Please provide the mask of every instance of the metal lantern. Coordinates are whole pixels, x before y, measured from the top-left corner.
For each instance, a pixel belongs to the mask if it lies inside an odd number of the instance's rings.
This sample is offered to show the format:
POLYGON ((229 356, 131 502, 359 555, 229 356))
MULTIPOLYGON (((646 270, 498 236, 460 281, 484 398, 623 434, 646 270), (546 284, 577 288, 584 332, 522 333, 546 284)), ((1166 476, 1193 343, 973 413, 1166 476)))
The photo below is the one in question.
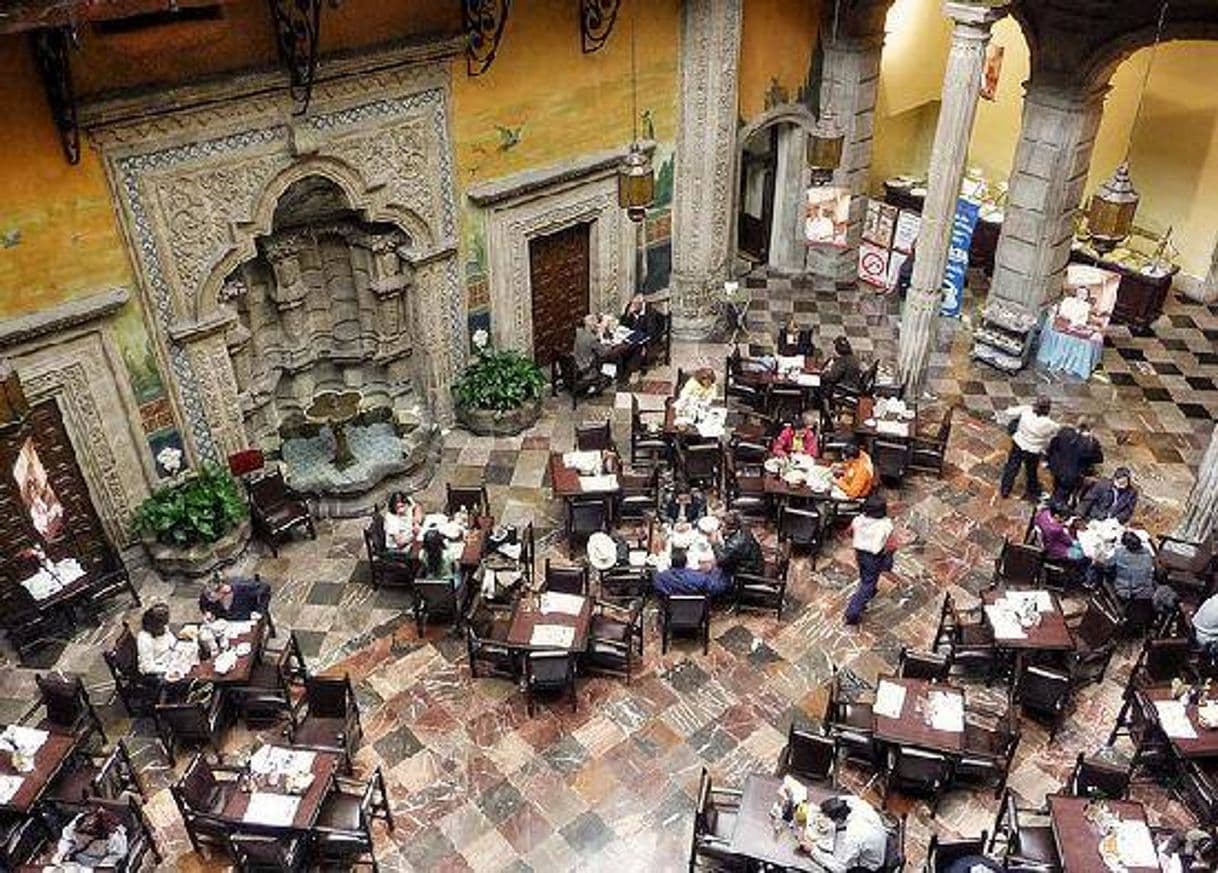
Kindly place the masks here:
POLYGON ((0 429, 4 429, 21 424, 29 412, 29 405, 24 393, 18 373, 9 361, 0 358, 0 429))
POLYGON ((654 202, 655 184, 654 172, 650 159, 639 147, 638 142, 633 142, 628 153, 618 167, 617 177, 619 206, 627 211, 627 216, 631 221, 640 222, 646 217, 646 211, 654 202))
POLYGON ((824 184, 831 180, 833 173, 841 164, 845 135, 835 112, 830 106, 826 106, 810 133, 807 142, 807 163, 812 172, 813 183, 824 184))
POLYGON ((1109 252, 1129 236, 1140 197, 1134 188, 1130 176, 1127 162, 1123 162, 1116 169, 1113 174, 1096 192, 1091 199, 1088 212, 1088 227, 1092 246, 1099 252, 1109 252))

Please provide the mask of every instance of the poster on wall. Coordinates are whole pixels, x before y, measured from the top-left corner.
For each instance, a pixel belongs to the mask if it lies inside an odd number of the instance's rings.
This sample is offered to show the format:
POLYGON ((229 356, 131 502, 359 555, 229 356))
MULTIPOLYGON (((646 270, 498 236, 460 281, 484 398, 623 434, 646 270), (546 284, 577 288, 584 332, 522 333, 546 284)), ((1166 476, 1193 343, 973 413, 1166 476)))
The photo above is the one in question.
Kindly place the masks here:
POLYGON ((864 240, 860 243, 858 251, 858 275, 860 280, 876 287, 887 290, 890 286, 888 282, 889 271, 888 267, 889 257, 889 249, 864 240))
POLYGON ((867 205, 861 237, 865 240, 881 247, 887 248, 892 247, 899 211, 896 207, 879 200, 869 199, 867 205))
POLYGON ((50 483, 45 469, 38 455, 32 438, 27 438, 13 466, 13 476, 17 483, 21 497, 35 529, 45 541, 52 542, 61 538, 64 531, 64 509, 50 483))
POLYGON ((910 256, 906 253, 894 249, 889 254, 888 270, 886 276, 886 288, 889 290, 895 289, 898 284, 899 274, 902 267, 906 261, 910 256))
POLYGON ((900 210, 896 221, 892 246, 894 250, 908 253, 912 251, 920 230, 921 217, 918 213, 906 210, 900 210))
POLYGON ((1101 332, 1105 331, 1110 321, 1122 275, 1115 272, 1094 266, 1072 263, 1067 268, 1063 284, 1063 296, 1057 308, 1057 315, 1075 328, 1091 327, 1101 332))
POLYGON ((810 245, 821 245, 844 249, 847 245, 847 231, 851 196, 848 189, 838 187, 826 186, 808 188, 805 228, 806 243, 810 245))
POLYGON ((963 296, 972 238, 979 217, 980 203, 959 197, 952 225, 948 256, 943 285, 943 298, 940 311, 942 316, 957 317, 961 314, 963 296))
POLYGON ((979 96, 984 99, 991 101, 995 101, 1002 68, 1005 51, 1004 47, 991 41, 987 47, 979 96))

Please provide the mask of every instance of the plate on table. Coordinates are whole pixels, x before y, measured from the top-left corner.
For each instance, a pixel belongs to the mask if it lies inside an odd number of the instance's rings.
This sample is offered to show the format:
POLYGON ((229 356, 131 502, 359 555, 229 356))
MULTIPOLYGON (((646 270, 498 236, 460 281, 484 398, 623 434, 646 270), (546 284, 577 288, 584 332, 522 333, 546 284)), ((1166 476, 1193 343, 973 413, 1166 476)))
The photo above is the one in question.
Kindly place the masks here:
POLYGON ((877 420, 874 418, 869 418, 864 421, 865 426, 873 428, 877 425, 877 420))
POLYGON ((252 645, 247 641, 239 643, 235 646, 234 651, 238 657, 243 657, 249 655, 252 650, 252 645))
POLYGON ((792 469, 783 476, 783 480, 790 485, 800 485, 804 483, 806 479, 806 475, 802 470, 792 469))
POLYGON ((720 522, 718 518, 707 514, 697 521, 697 528, 703 533, 707 535, 715 533, 720 528, 720 522))
POLYGON ((763 465, 764 470, 772 474, 777 474, 781 468, 781 461, 777 458, 770 458, 765 461, 763 465))

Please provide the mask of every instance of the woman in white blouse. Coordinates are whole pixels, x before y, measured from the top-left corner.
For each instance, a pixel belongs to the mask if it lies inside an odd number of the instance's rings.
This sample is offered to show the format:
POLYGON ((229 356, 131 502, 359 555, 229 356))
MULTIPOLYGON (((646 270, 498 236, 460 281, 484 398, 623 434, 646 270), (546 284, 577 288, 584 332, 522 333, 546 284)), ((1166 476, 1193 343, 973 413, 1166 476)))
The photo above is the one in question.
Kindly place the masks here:
POLYGON ((177 640, 168 627, 170 615, 168 606, 163 603, 156 603, 144 612, 141 619, 141 628, 136 637, 139 671, 145 675, 160 676, 166 673, 172 662, 173 650, 177 640))
POLYGON ((862 514, 854 519, 851 526, 853 544, 860 574, 860 581, 846 608, 844 620, 847 625, 858 625, 868 602, 876 595, 880 573, 892 569, 892 554, 888 548, 889 538, 894 530, 893 522, 888 518, 886 501, 874 493, 865 502, 862 514))

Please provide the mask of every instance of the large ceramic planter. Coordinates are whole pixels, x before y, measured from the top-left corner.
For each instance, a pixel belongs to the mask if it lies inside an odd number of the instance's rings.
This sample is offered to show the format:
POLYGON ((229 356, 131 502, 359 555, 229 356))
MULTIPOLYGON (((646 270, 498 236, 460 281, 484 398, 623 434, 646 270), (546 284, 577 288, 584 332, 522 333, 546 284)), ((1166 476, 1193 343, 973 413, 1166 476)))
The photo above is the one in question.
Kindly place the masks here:
POLYGON ((249 540, 251 529, 250 520, 246 518, 219 540, 213 543, 185 548, 169 545, 145 538, 144 545, 149 554, 153 567, 164 577, 172 576, 201 577, 233 562, 244 552, 249 540))
POLYGON ((536 399, 516 408, 502 411, 467 408, 458 403, 455 407, 455 414, 458 422, 465 428, 478 435, 507 436, 516 435, 534 425, 541 415, 542 405, 541 399, 536 399))

